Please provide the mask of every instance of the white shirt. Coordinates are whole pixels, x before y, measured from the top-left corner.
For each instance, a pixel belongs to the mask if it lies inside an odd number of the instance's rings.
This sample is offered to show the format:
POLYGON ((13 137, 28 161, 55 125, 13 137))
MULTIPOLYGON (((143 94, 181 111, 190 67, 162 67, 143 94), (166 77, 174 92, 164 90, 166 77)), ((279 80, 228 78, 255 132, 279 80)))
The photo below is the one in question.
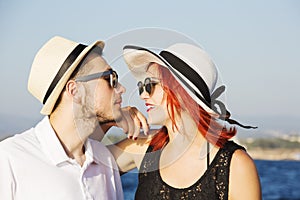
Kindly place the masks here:
POLYGON ((0 142, 0 200, 18 199, 27 200, 82 200, 99 199, 104 200, 123 199, 123 193, 118 168, 112 155, 106 147, 101 143, 97 141, 89 139, 85 144, 85 153, 86 159, 82 167, 74 160, 68 157, 50 124, 48 117, 46 117, 34 127, 21 134, 19 134, 0 142))

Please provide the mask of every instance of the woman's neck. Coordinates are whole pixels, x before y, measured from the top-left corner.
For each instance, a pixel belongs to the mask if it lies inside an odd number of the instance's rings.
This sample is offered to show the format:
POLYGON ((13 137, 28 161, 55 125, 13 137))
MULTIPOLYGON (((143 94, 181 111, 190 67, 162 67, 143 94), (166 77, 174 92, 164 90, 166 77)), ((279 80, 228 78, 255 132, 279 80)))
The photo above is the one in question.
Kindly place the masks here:
POLYGON ((193 119, 190 116, 190 115, 185 112, 182 112, 180 118, 177 114, 175 117, 175 120, 176 126, 173 126, 173 124, 171 120, 166 121, 165 126, 167 127, 170 141, 171 142, 177 138, 179 134, 180 135, 186 139, 191 140, 194 138, 196 133, 199 133, 197 126, 193 119))
POLYGON ((169 140, 168 144, 164 147, 162 155, 163 159, 160 162, 160 167, 165 167, 169 166, 180 158, 186 155, 190 157, 196 158, 198 159, 202 153, 201 154, 202 150, 206 156, 206 140, 199 131, 196 124, 188 114, 182 113, 180 121, 176 120, 177 128, 178 129, 172 128, 172 123, 166 123, 165 125, 168 130, 169 140))
POLYGON ((200 146, 204 144, 206 140, 199 131, 197 126, 193 119, 190 116, 190 115, 185 112, 182 112, 180 117, 175 118, 177 127, 173 127, 170 119, 165 125, 167 127, 168 131, 169 139, 168 148, 174 147, 178 150, 182 148, 186 148, 191 145, 200 146))

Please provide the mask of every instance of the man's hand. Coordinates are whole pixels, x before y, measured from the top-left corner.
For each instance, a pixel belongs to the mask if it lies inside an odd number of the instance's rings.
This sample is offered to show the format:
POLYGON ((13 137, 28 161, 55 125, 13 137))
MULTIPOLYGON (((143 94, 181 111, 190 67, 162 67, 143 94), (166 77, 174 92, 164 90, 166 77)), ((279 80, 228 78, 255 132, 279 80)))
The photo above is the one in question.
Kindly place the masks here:
POLYGON ((149 126, 147 122, 146 118, 136 107, 132 107, 128 106, 123 108, 122 109, 122 120, 118 122, 117 123, 117 127, 118 127, 122 128, 125 133, 127 133, 127 137, 130 139, 132 139, 136 140, 139 135, 141 127, 143 130, 145 135, 147 135, 149 131, 149 126))

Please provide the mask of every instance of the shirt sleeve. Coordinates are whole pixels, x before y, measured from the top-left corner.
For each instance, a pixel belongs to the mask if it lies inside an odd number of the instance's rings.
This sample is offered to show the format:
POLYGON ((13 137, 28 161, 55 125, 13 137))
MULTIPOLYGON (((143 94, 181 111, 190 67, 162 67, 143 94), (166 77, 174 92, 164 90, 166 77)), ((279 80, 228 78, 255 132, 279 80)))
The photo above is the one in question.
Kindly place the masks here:
POLYGON ((0 150, 0 199, 11 200, 15 199, 14 198, 15 190, 15 180, 13 172, 11 165, 11 163, 7 154, 1 149, 0 150))

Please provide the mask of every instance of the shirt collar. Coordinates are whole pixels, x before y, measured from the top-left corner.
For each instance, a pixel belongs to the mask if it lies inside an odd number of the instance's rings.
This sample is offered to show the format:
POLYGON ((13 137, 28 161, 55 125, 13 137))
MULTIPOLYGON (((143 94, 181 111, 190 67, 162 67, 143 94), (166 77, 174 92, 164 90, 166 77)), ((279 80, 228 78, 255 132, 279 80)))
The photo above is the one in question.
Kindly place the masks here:
POLYGON ((95 152, 95 149, 97 148, 93 148, 93 142, 92 140, 88 138, 86 142, 85 143, 85 149, 86 161, 89 162, 95 162, 93 163, 101 164, 100 158, 99 160, 98 158, 98 154, 102 154, 99 152, 95 152))
POLYGON ((53 129, 50 123, 48 116, 45 116, 41 122, 36 125, 35 129, 37 137, 41 144, 42 149, 53 162, 56 165, 69 160, 69 158, 66 153, 56 134, 53 129))
MULTIPOLYGON (((64 162, 69 161, 70 161, 70 159, 67 155, 62 145, 52 127, 49 120, 48 116, 45 116, 42 121, 38 123, 35 129, 37 137, 41 144, 41 147, 48 157, 56 166, 64 162)), ((97 154, 98 153, 94 152, 91 142, 91 139, 88 139, 85 143, 85 148, 86 162, 89 163, 95 162, 100 165, 100 161, 101 160, 97 159, 97 154)))

